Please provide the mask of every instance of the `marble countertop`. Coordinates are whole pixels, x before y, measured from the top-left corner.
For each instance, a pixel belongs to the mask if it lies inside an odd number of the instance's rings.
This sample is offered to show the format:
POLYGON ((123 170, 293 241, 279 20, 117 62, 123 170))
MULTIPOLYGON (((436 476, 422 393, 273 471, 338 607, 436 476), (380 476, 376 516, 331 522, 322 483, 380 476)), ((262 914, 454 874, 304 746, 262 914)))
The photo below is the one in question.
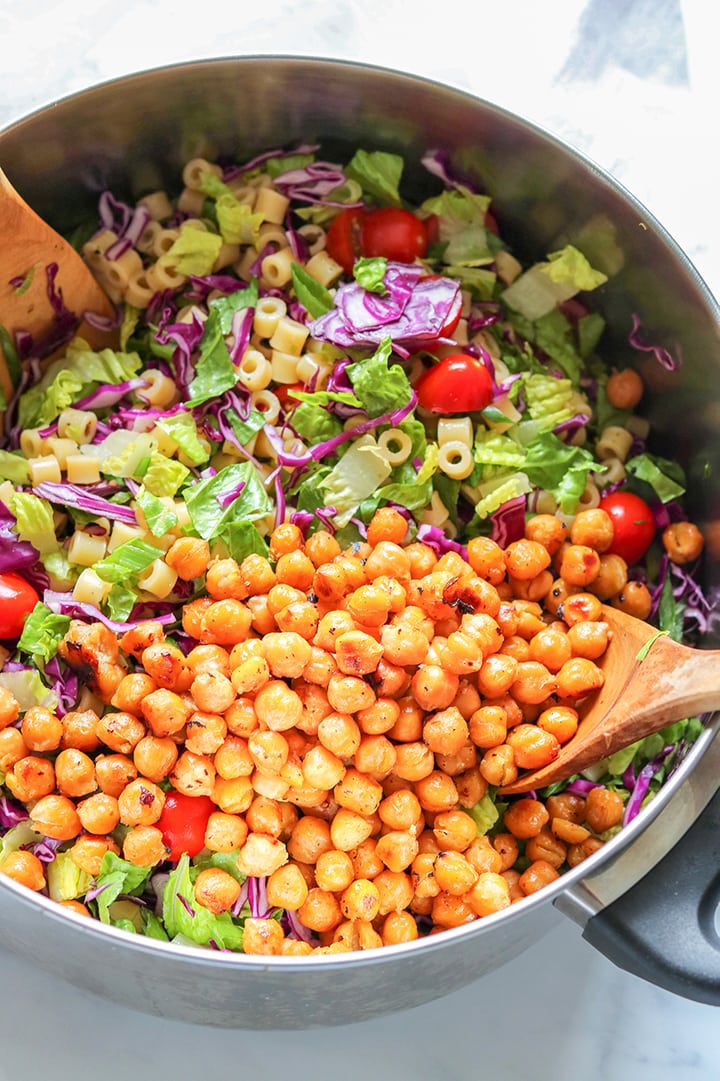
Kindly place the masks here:
MULTIPOLYGON (((412 6, 395 0, 279 0, 272 4, 182 8, 168 0, 5 0, 0 7, 0 126, 61 96, 115 76, 171 62, 201 57, 277 53, 359 60, 437 79, 484 97, 525 116, 579 148, 614 175, 642 201, 686 251, 711 289, 720 295, 720 216, 715 212, 720 175, 713 139, 720 84, 714 44, 720 16, 707 0, 508 0, 492 5, 474 0, 416 1, 412 6)), ((163 1077, 184 1081, 204 1076, 211 1081, 236 1073, 254 1078, 326 1081, 339 1075, 346 1081, 441 1081, 502 1076, 505 1081, 620 1081, 709 1081, 720 1076, 717 1010, 671 995, 617 969, 581 940, 579 929, 558 915, 556 926, 538 944, 494 974, 436 1003, 347 1028, 301 1033, 252 1033, 202 1029, 133 1013, 74 990, 0 949, 4 991, 0 1022, 0 1081, 35 1081, 50 1076, 78 1081, 163 1077)))

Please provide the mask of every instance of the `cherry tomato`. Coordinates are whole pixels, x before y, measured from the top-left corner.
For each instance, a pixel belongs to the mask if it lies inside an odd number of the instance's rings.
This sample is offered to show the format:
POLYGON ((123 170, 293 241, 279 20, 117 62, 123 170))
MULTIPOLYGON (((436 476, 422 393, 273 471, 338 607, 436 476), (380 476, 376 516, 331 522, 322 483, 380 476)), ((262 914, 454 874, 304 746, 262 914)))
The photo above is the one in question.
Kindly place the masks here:
POLYGON ((644 556, 653 540, 655 533, 655 524, 651 509, 643 499, 631 492, 624 490, 618 490, 602 497, 598 506, 611 516, 614 529, 614 538, 612 544, 607 551, 612 554, 617 554, 629 565, 637 562, 644 556))
POLYGON ((166 795, 164 807, 157 825, 162 831, 164 843, 169 850, 168 860, 177 861, 184 852, 192 858, 202 851, 209 815, 218 808, 208 796, 190 796, 170 790, 166 795))
POLYGON ((492 382, 490 374, 484 364, 476 358, 468 354, 456 353, 445 357, 425 372, 416 385, 419 403, 425 409, 434 413, 446 414, 474 412, 485 408, 492 401, 492 382))
POLYGON ((412 263, 416 258, 425 256, 428 242, 426 224, 410 211, 396 207, 384 207, 367 211, 361 221, 361 242, 362 254, 367 257, 383 257, 389 260, 404 263, 412 263))
POLYGON ((362 254, 361 247, 361 221, 365 212, 363 207, 350 207, 340 212, 332 221, 327 232, 326 249, 328 254, 342 267, 346 274, 351 275, 354 261, 362 254))
POLYGON ((273 392, 282 406, 283 410, 288 411, 293 409, 299 404, 299 400, 289 393, 293 391, 304 391, 306 388, 304 383, 300 382, 296 382, 291 384, 282 384, 276 387, 273 392))
POLYGON ((493 213, 489 210, 487 210, 484 219, 484 224, 487 229, 495 235, 499 235, 499 229, 497 221, 493 213))
POLYGON ((40 599, 36 590, 19 574, 15 572, 0 573, 0 639, 15 639, 21 636, 26 617, 33 609, 40 599))

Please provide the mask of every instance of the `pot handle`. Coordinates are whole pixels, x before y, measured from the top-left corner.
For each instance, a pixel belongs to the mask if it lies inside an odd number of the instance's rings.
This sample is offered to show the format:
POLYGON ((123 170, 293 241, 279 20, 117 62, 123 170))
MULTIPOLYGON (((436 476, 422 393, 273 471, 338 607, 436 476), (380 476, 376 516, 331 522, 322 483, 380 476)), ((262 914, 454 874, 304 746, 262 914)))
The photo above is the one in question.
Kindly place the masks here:
POLYGON ((588 920, 582 937, 620 968, 675 994, 703 1003, 720 1006, 720 789, 695 822, 664 858, 635 885, 614 902, 588 920))

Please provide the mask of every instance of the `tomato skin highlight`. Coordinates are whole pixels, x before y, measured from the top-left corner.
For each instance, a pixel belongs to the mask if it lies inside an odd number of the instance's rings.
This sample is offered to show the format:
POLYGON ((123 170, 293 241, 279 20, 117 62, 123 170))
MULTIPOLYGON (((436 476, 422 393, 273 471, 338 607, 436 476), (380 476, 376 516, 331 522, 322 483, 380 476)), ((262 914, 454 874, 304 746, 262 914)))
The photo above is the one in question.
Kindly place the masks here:
POLYGON ((468 354, 458 353, 444 357, 423 374, 416 386, 419 404, 429 412, 440 414, 469 413, 484 409, 491 403, 493 394, 492 380, 490 374, 482 361, 468 354))
POLYGON ((0 573, 0 639, 18 639, 22 633, 26 617, 40 600, 39 594, 21 575, 15 572, 0 573))
POLYGON ((383 207, 367 211, 361 221, 361 242, 362 254, 367 257, 383 257, 391 261, 403 263, 412 263, 417 257, 422 258, 427 250, 428 239, 427 228, 424 222, 411 212, 400 207, 383 207))
POLYGON ((365 207, 349 207, 338 214, 331 223, 327 231, 326 248, 329 255, 342 267, 346 274, 351 275, 354 263, 361 254, 361 223, 365 211, 365 207))
POLYGON ((613 542, 607 550, 610 554, 617 554, 629 565, 637 562, 645 555, 655 537, 655 523, 651 508, 642 498, 627 490, 618 490, 601 497, 599 505, 612 519, 614 531, 613 542))
POLYGON ((209 817, 217 808, 214 802, 207 796, 189 796, 180 792, 169 791, 166 795, 164 807, 156 826, 162 831, 164 842, 169 851, 168 860, 177 861, 185 852, 192 858, 202 850, 209 817))

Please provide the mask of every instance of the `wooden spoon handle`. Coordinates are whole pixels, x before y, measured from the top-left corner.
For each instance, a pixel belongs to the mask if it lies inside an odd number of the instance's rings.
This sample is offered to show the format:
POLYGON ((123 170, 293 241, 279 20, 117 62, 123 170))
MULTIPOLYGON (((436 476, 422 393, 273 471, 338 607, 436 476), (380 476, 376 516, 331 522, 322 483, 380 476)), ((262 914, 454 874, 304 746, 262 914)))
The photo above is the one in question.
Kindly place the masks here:
MULTIPOLYGON (((51 305, 48 286, 47 266, 57 264, 56 289, 62 292, 66 306, 80 317, 84 311, 92 311, 112 320, 115 314, 114 308, 77 251, 27 205, 0 169, 0 314, 0 322, 11 336, 18 330, 27 330, 36 338, 41 337, 53 323, 54 313, 51 305), (11 283, 19 279, 25 279, 20 287, 11 283)), ((117 332, 99 329, 81 321, 78 331, 95 349, 114 344, 117 332)), ((0 342, 0 385, 9 399, 13 389, 5 357, 0 342)))

